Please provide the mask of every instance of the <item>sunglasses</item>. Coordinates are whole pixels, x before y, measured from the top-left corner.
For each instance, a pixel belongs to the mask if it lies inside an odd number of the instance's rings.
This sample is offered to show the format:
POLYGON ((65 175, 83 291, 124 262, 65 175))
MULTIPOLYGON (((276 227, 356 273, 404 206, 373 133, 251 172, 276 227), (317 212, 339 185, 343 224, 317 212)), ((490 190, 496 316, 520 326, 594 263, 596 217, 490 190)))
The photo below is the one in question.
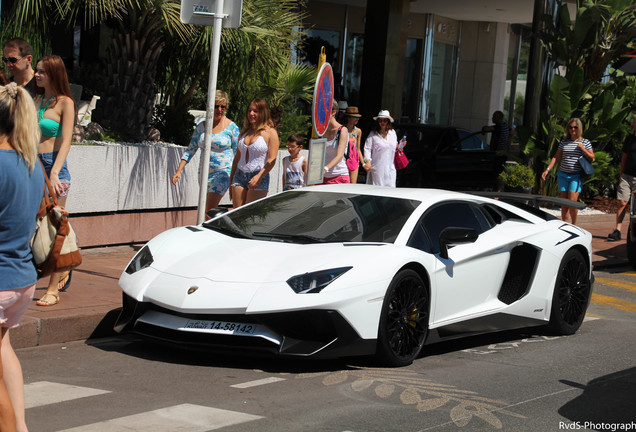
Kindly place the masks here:
POLYGON ((5 63, 15 64, 16 63, 23 57, 15 58, 17 57, 2 57, 2 61, 5 63))
POLYGON ((568 126, 569 129, 578 129, 578 126, 568 126))
POLYGON ((225 105, 214 105, 214 109, 218 109, 220 108, 224 110, 228 107, 225 105))

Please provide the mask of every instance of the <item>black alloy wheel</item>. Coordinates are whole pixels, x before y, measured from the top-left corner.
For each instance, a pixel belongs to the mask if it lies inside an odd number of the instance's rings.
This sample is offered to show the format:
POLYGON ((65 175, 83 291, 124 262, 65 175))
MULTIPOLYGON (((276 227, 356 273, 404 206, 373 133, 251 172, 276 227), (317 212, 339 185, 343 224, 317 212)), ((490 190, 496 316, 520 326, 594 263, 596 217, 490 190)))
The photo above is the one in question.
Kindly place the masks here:
POLYGON ((555 333, 561 335, 572 335, 578 330, 584 319, 591 295, 591 284, 588 265, 580 251, 570 250, 565 255, 560 265, 553 296, 549 328, 555 333))
POLYGON ((394 278, 388 288, 383 302, 379 325, 377 355, 383 363, 393 367, 409 365, 419 355, 428 333, 428 327, 430 303, 430 297, 427 287, 418 273, 413 270, 407 269, 399 272, 394 278))

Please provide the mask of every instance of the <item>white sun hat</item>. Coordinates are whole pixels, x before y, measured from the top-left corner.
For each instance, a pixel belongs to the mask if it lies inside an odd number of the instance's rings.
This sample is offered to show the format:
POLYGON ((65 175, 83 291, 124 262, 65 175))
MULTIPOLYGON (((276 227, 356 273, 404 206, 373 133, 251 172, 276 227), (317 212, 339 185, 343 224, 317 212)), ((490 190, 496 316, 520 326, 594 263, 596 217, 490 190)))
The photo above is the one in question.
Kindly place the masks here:
POLYGON ((383 118, 389 119, 392 124, 394 121, 394 120, 391 116, 388 110, 381 110, 376 117, 373 117, 373 119, 377 121, 378 119, 383 118))

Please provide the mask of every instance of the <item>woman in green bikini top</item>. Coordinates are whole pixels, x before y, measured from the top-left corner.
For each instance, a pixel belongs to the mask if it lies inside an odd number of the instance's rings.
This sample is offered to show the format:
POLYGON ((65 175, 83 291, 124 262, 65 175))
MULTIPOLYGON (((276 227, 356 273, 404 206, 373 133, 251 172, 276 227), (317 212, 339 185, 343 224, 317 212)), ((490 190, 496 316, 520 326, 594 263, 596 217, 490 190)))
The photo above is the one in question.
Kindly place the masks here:
MULTIPOLYGON (((64 207, 71 181, 71 177, 66 160, 70 149, 75 117, 75 104, 71 95, 66 69, 62 60, 59 56, 53 55, 44 57, 37 61, 35 72, 35 77, 38 95, 35 99, 35 103, 38 108, 38 115, 41 137, 38 147, 38 156, 50 178, 51 184, 57 195, 59 205, 64 207)), ((70 274, 54 273, 51 277, 45 294, 35 303, 40 306, 52 306, 59 302, 59 292, 65 290, 70 282, 70 274)))
POLYGON ((48 100, 46 104, 44 104, 44 98, 42 98, 38 112, 38 116, 39 124, 41 131, 41 135, 44 137, 57 137, 62 136, 62 128, 60 127, 60 123, 56 121, 49 118, 44 118, 43 115, 47 109, 52 99, 52 98, 48 100))

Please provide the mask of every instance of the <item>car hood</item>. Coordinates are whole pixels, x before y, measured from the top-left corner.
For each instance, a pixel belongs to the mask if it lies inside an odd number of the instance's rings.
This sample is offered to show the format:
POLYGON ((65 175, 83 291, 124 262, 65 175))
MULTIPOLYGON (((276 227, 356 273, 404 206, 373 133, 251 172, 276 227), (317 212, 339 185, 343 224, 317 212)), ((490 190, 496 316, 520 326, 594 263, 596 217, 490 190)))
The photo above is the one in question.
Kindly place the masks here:
POLYGON ((300 244, 271 241, 233 238, 217 232, 196 227, 172 229, 147 243, 154 258, 151 267, 160 272, 186 278, 204 278, 218 282, 247 282, 262 283, 286 280, 291 276, 324 269, 347 266, 354 266, 368 255, 361 250, 370 249, 377 253, 377 247, 390 246, 385 244, 353 243, 334 243, 300 244), (346 255, 347 260, 341 259, 346 255))

